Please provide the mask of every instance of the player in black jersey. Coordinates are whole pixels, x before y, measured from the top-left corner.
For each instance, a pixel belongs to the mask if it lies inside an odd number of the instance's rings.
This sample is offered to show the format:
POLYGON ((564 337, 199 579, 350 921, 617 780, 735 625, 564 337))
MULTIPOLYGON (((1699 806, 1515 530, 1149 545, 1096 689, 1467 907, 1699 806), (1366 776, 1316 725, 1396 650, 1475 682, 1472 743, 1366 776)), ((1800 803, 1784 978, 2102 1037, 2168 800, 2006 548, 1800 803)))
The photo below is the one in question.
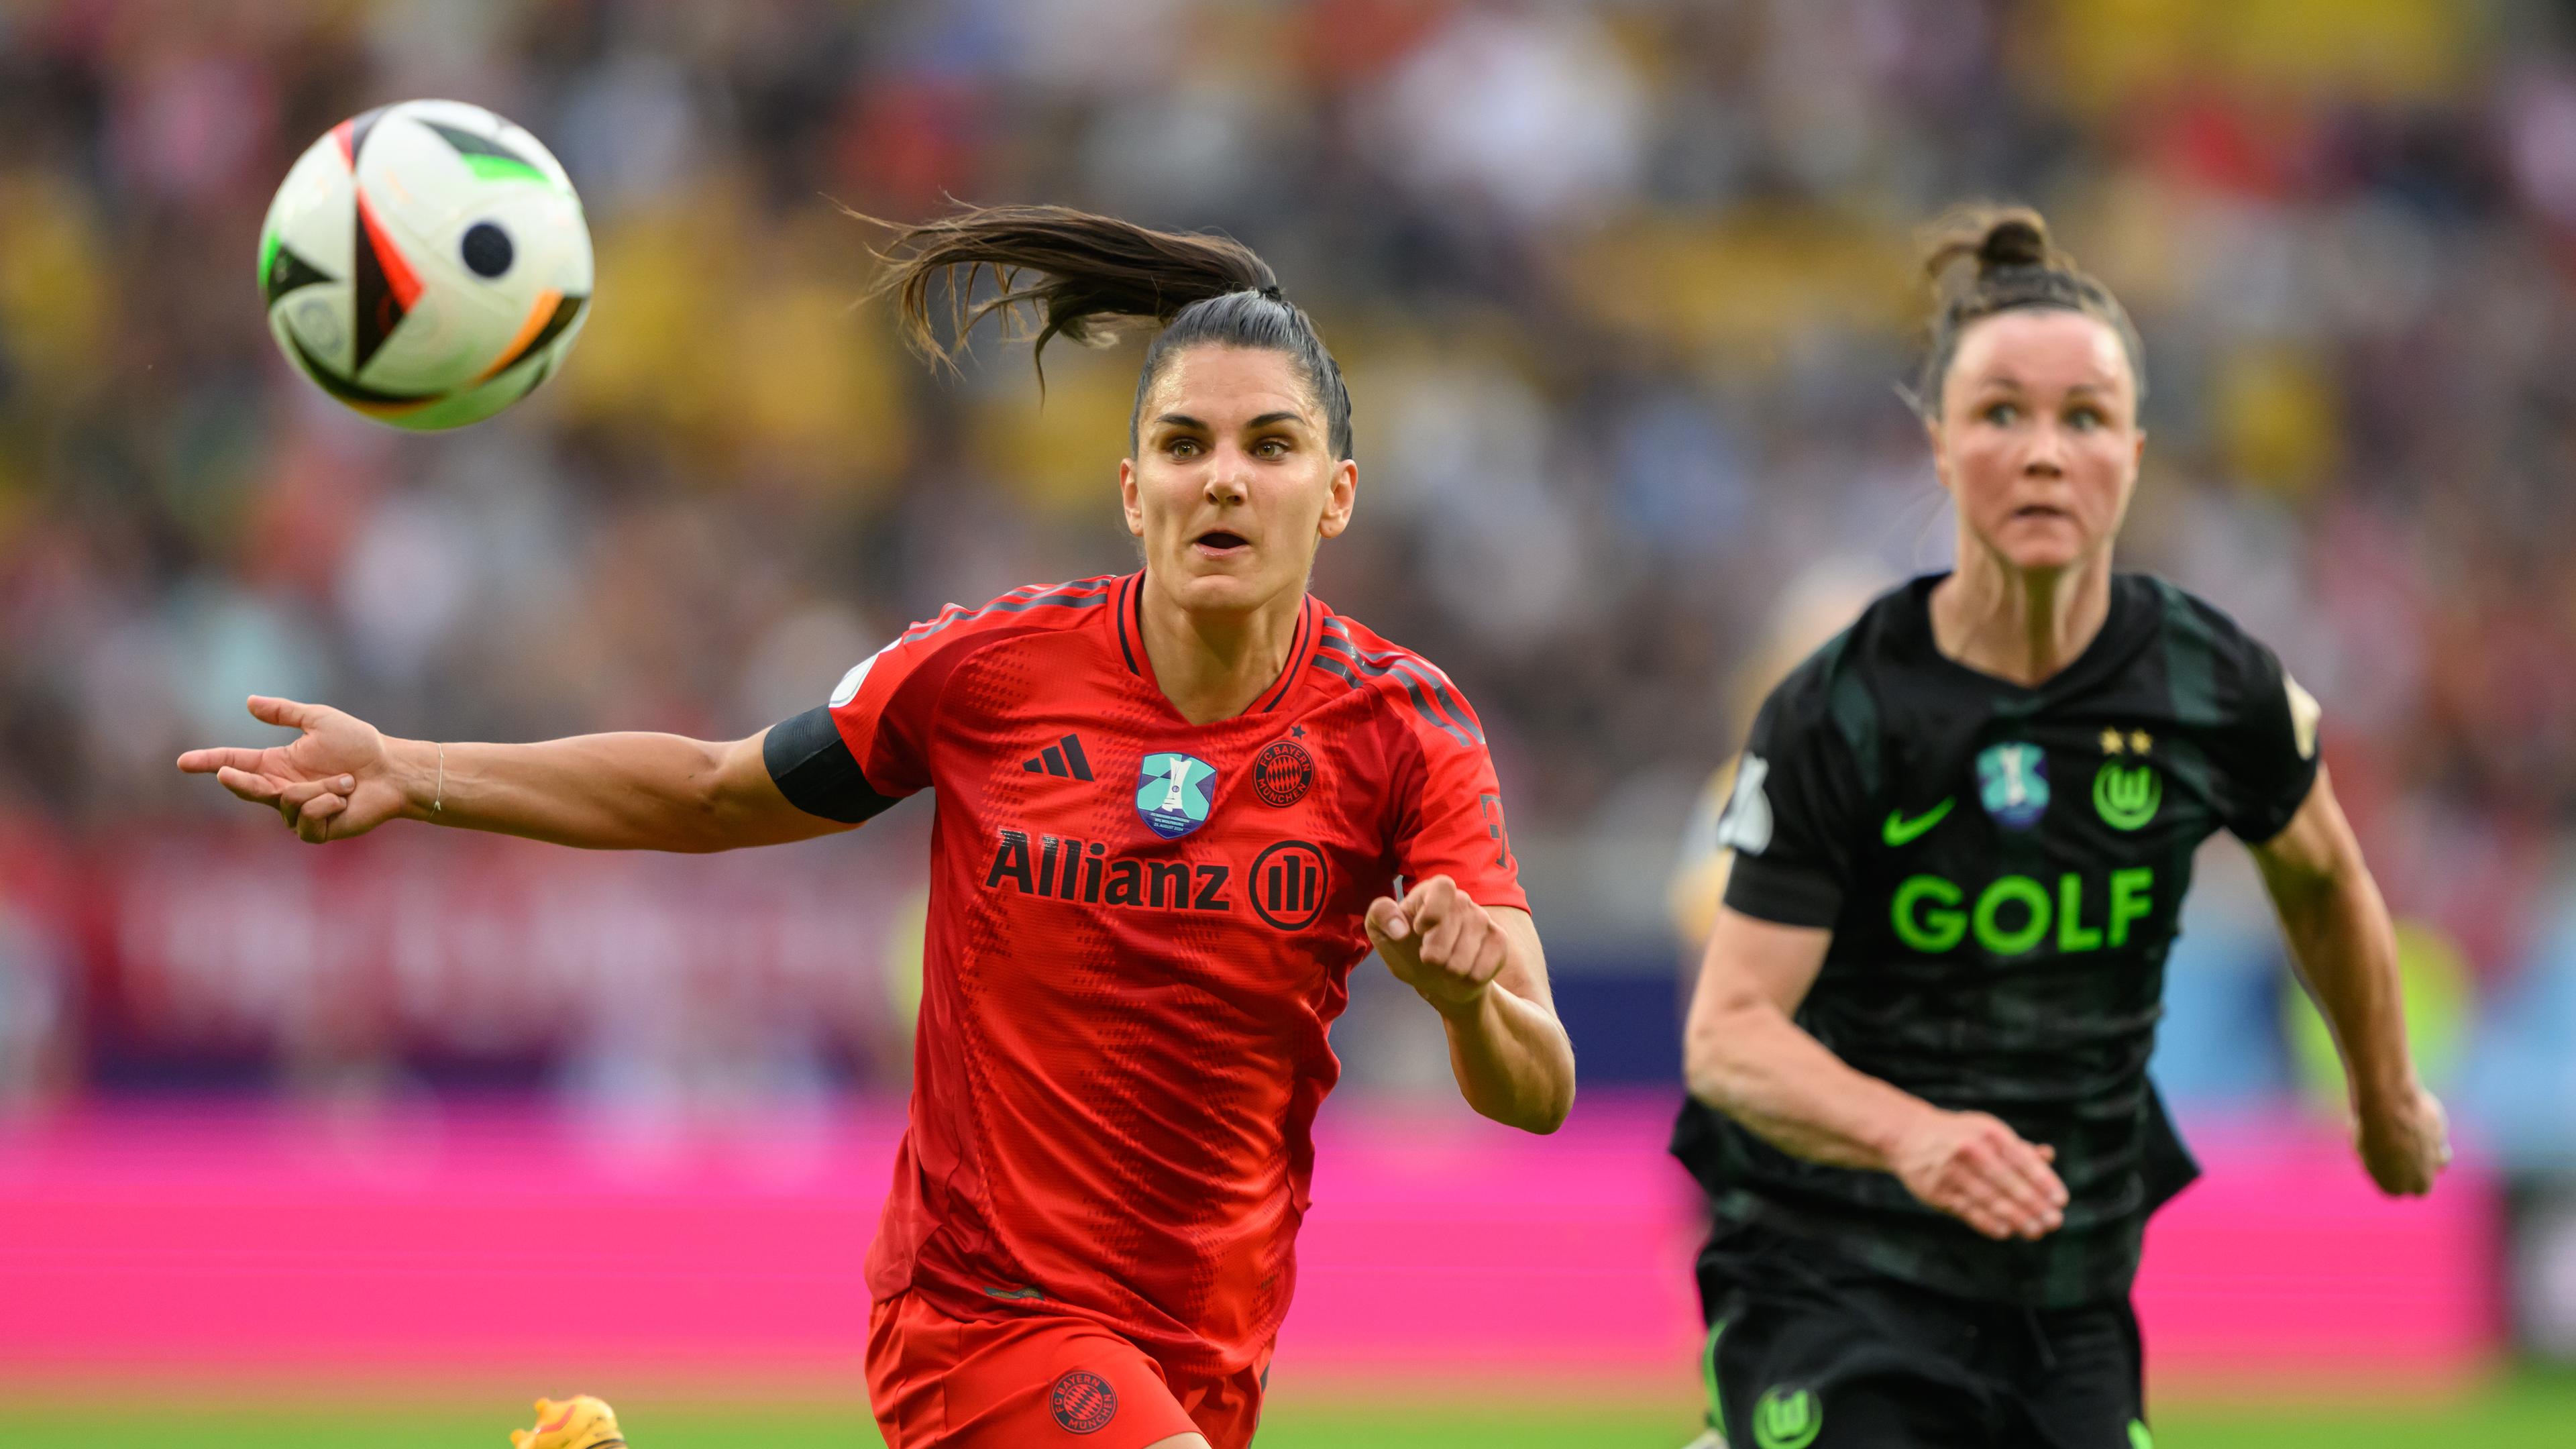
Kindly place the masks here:
POLYGON ((2197 1173, 2147 1078, 2164 971, 2197 845, 2222 827, 2252 846, 2300 969, 2333 1028, 2351 1083, 2361 1163, 2386 1193, 2425 1193, 2448 1155, 2441 1107, 2418 1083, 2404 1042, 2393 934, 2384 906, 2317 759, 2317 707, 2268 650, 2213 607, 2156 578, 2110 572, 2111 545, 2137 477, 2144 378, 2136 333, 2110 293, 2051 247, 2037 215, 2016 209, 1959 216, 1929 262, 1941 300, 1917 403, 1959 520, 1956 570, 1887 593, 1773 691, 1754 724, 1720 833, 1736 854, 1689 1015, 1687 1103, 1672 1146, 1711 1194, 1716 1226, 1699 1262, 1712 1431, 1740 1449, 1982 1445, 2146 1449, 2138 1334, 2128 1300, 2145 1218, 2197 1173))

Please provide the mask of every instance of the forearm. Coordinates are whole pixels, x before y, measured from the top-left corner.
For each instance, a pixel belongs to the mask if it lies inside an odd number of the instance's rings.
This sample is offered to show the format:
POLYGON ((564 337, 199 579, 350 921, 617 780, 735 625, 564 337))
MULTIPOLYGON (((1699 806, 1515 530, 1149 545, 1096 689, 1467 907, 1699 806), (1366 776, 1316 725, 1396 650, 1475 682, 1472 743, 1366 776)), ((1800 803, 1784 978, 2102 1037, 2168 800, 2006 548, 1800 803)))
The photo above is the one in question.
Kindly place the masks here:
POLYGON ((726 747, 667 734, 626 732, 579 736, 531 744, 385 742, 389 760, 403 785, 407 816, 437 824, 516 835, 574 847, 702 852, 758 842, 743 837, 717 783, 726 747))
POLYGON ((2355 1107, 2366 1112, 2410 1099, 2416 1080, 2405 1036, 2401 980, 2394 929, 2374 878, 2356 855, 2324 878, 2276 885, 2275 900, 2293 960, 2327 1022, 2345 1066, 2355 1107))
POLYGON ((1851 1068, 1768 1000, 1751 995, 1694 1018, 1686 1052, 1687 1081, 1693 1095, 1786 1153, 1823 1164, 1877 1171, 1894 1171, 1894 1147, 1907 1126, 1939 1108, 1890 1084, 1851 1068))
POLYGON ((1498 981, 1490 984, 1474 1001, 1454 1011, 1443 1011, 1453 1074, 1466 1101, 1484 1117, 1537 1133, 1555 1132, 1569 1114, 1575 1090, 1575 1068, 1570 1040, 1557 1016, 1546 1006, 1519 995, 1498 981))

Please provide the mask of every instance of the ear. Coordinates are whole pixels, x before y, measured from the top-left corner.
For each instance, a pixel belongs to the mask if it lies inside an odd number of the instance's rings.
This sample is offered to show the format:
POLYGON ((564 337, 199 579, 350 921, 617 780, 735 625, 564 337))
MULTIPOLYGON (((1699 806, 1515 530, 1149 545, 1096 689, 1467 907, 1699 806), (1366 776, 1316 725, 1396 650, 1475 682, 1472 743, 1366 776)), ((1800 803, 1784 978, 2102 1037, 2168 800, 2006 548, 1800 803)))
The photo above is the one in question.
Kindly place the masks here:
POLYGON ((1356 506, 1356 462, 1346 459, 1336 464, 1329 483, 1326 504, 1319 522, 1319 535, 1327 539, 1339 536, 1349 525, 1356 506))
POLYGON ((1925 419, 1923 423, 1935 468, 1937 481, 1945 491, 1955 493, 1950 473, 1950 468, 1945 446, 1946 432, 1943 423, 1933 419, 1925 419))
POLYGON ((1144 515, 1141 507, 1135 460, 1131 457, 1122 459, 1120 465, 1120 492, 1125 522, 1132 536, 1142 538, 1144 534, 1144 515))

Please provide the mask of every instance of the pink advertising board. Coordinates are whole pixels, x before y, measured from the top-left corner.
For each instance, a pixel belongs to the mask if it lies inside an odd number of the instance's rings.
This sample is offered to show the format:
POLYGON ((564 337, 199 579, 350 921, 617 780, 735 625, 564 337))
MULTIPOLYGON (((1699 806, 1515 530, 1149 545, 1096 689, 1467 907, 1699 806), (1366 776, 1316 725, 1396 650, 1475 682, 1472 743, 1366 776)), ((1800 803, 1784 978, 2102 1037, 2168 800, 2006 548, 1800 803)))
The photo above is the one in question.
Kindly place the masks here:
MULTIPOLYGON (((0 1377, 108 1376, 230 1381, 328 1371, 393 1379, 499 1375, 557 1384, 565 1374, 786 1377, 855 1393, 867 1314, 861 1266, 899 1120, 879 1106, 690 1127, 634 1118, 576 1120, 532 1107, 365 1112, 196 1107, 93 1109, 0 1127, 0 1377)), ((1326 1115, 1296 1303, 1277 1358, 1280 1388, 1399 1376, 1570 1386, 1607 1379, 1689 1387, 1699 1341, 1688 1270, 1697 1229, 1690 1185, 1660 1153, 1669 1104, 1635 1099, 1588 1102, 1556 1138, 1531 1139, 1446 1112, 1395 1112, 1346 1101, 1326 1115)), ((2158 1379, 2344 1378, 2432 1386, 2475 1371, 2498 1343, 2493 1183, 2463 1167, 2428 1202, 2381 1202, 2335 1142, 2298 1123, 2245 1123, 2194 1130, 2210 1174, 2157 1222, 2138 1298, 2158 1379)))

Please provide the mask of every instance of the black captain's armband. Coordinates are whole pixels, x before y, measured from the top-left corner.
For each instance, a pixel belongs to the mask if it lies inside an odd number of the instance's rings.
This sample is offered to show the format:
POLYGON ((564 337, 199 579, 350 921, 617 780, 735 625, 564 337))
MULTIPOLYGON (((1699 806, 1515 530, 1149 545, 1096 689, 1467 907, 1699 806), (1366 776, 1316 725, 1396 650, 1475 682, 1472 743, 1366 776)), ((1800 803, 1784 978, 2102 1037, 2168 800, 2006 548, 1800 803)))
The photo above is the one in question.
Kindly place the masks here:
POLYGON ((872 788, 834 723, 829 708, 818 706, 772 726, 763 742, 764 763, 786 800, 810 814, 845 823, 860 824, 897 802, 872 788))

